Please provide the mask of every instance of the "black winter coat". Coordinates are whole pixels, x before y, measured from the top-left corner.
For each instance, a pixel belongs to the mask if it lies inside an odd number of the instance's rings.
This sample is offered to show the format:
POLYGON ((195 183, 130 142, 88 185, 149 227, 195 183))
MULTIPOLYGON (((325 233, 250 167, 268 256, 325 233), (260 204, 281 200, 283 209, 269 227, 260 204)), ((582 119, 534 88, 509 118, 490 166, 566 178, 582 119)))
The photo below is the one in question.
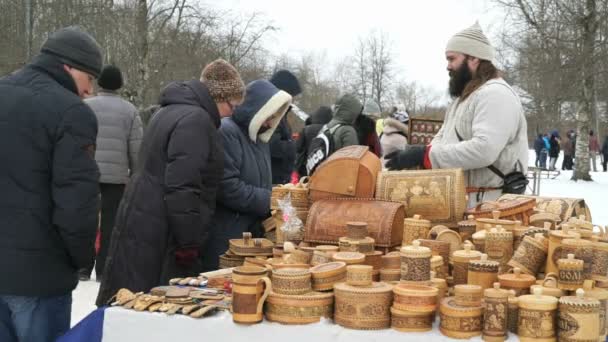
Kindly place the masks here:
MULTIPOLYGON (((601 151, 604 156, 608 156, 608 135, 604 140, 603 145, 601 151)), ((606 157, 605 158, 606 160, 606 157)))
POLYGON ((196 275, 200 270, 200 263, 196 263, 192 268, 183 268, 176 264, 174 251, 179 248, 199 248, 204 242, 215 207, 216 194, 223 170, 223 151, 217 130, 220 125, 220 117, 216 106, 204 84, 196 80, 185 82, 176 82, 169 85, 162 91, 160 100, 161 108, 153 117, 148 125, 139 154, 138 169, 127 186, 117 214, 115 227, 96 305, 102 305, 121 288, 128 288, 134 292, 147 291, 156 286, 168 283, 169 278, 196 275))
POLYGON ((272 181, 273 184, 285 184, 290 182, 291 178, 291 174, 294 169, 296 154, 296 143, 292 138, 292 133, 285 116, 280 122, 272 136, 269 145, 271 155, 272 181))
POLYGON ((298 163, 296 166, 298 172, 300 176, 306 175, 306 159, 309 147, 312 141, 319 133, 322 127, 330 122, 332 118, 332 113, 329 107, 322 106, 314 113, 310 117, 310 123, 303 128, 300 134, 299 138, 296 142, 297 159, 298 163))
POLYGON ((58 296, 70 293, 78 283, 77 270, 87 266, 94 257, 94 241, 97 224, 98 188, 99 171, 94 159, 94 151, 97 132, 97 121, 95 115, 77 94, 76 84, 57 59, 42 53, 29 65, 0 81, 0 295, 37 296, 58 296))
POLYGON ((550 140, 550 146, 549 157, 552 158, 558 158, 560 151, 560 143, 556 137, 552 136, 550 140))

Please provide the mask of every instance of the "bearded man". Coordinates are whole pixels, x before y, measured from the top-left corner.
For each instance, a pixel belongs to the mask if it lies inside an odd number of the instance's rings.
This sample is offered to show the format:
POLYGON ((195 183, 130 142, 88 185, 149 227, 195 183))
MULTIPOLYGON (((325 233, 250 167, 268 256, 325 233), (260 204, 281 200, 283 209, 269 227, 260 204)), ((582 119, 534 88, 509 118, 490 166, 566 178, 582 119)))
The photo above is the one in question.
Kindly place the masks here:
POLYGON ((469 207, 474 207, 478 202, 496 200, 503 192, 504 176, 514 171, 520 171, 525 175, 527 171, 528 150, 527 137, 527 124, 519 96, 506 82, 492 62, 494 58, 494 50, 478 23, 456 34, 448 41, 445 54, 448 64, 447 68, 450 77, 449 90, 452 100, 447 109, 444 125, 429 145, 409 145, 405 150, 393 152, 386 156, 388 169, 395 170, 418 167, 432 169, 462 168, 465 172, 469 207))

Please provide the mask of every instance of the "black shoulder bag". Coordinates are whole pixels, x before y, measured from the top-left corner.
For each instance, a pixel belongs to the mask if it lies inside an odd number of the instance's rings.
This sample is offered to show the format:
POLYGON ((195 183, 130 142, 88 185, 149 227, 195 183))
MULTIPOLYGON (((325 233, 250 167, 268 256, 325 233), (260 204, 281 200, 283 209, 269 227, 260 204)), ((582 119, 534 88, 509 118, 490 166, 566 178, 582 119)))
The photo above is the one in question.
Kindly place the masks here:
MULTIPOLYGON (((503 180, 503 184, 502 191, 505 194, 524 194, 528 185, 529 181, 523 173, 523 167, 518 159, 515 165, 514 170, 506 175, 505 175, 498 169, 493 165, 489 165, 488 168, 495 174, 503 180), (517 171, 518 165, 520 165, 522 171, 517 171)), ((462 142, 464 140, 456 129, 456 134, 458 139, 462 142)))

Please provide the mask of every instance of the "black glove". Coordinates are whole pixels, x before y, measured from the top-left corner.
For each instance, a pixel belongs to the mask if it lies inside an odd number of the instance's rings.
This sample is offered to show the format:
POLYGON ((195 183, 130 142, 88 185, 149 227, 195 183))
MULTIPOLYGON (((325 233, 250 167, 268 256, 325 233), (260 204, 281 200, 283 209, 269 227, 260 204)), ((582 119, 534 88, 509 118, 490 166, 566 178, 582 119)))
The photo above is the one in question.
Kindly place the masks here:
POLYGON ((426 151, 426 145, 408 145, 404 150, 396 151, 390 153, 384 157, 386 161, 386 168, 390 170, 394 170, 411 169, 419 166, 424 167, 424 158, 426 151))

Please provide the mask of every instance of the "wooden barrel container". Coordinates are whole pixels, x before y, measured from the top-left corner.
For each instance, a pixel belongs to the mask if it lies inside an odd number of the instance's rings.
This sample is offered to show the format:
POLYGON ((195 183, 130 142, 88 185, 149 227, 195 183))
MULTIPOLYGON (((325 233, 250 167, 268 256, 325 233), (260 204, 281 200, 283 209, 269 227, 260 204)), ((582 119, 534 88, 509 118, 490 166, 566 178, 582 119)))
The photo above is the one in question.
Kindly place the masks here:
POLYGON ((347 269, 346 283, 353 286, 371 286, 372 282, 373 282, 372 277, 373 267, 368 265, 349 265, 345 268, 347 269))
POLYGON ((494 283, 492 288, 486 289, 484 291, 484 314, 482 335, 483 341, 497 341, 497 342, 506 340, 508 328, 508 301, 509 293, 507 290, 501 289, 499 283, 494 283))
POLYGON ((481 257, 481 252, 472 249, 472 247, 469 243, 464 245, 464 250, 459 250, 454 252, 451 259, 453 266, 452 275, 454 279, 454 285, 463 284, 467 284, 468 280, 468 268, 470 260, 479 260, 481 257))
POLYGON ((444 335, 452 338, 463 339, 468 339, 472 337, 480 335, 482 331, 482 313, 483 309, 481 306, 475 307, 464 307, 455 304, 453 297, 448 297, 443 299, 440 305, 440 332, 444 335))
POLYGON ((416 239, 411 246, 406 246, 401 248, 401 281, 411 283, 430 282, 430 273, 431 269, 430 267, 431 251, 429 248, 420 246, 420 242, 416 239))
POLYGON ((432 324, 434 317, 434 313, 417 312, 405 311, 396 309, 395 307, 390 307, 391 317, 391 328, 401 332, 421 332, 430 331, 432 328, 432 324))
POLYGON ((477 285, 460 284, 454 286, 454 302, 456 305, 463 306, 474 307, 482 305, 483 291, 481 287, 477 285))
POLYGON ((334 309, 333 305, 334 303, 333 293, 311 292, 299 295, 289 295, 279 294, 272 292, 266 300, 265 307, 265 315, 268 320, 284 324, 307 324, 319 322, 321 317, 332 318, 334 309))
POLYGON ((404 228, 402 245, 411 245, 414 240, 426 238, 431 228, 431 221, 424 219, 422 219, 420 215, 415 215, 411 218, 404 219, 404 228))
POLYGON ((437 303, 438 289, 430 286, 402 284, 398 284, 393 287, 394 298, 393 307, 398 310, 413 312, 432 313, 437 307, 437 303))
POLYGON ((382 329, 390 327, 391 321, 390 309, 393 299, 392 285, 380 282, 368 287, 358 287, 349 285, 345 283, 339 283, 334 286, 335 305, 334 318, 335 323, 347 328, 356 329, 382 329))
POLYGON ((273 269, 272 276, 273 292, 278 294, 293 295, 300 295, 312 291, 311 279, 311 275, 310 271, 306 269, 285 268, 283 269, 273 269))
POLYGON ((583 270, 584 264, 583 260, 575 259, 573 254, 568 254, 566 259, 558 259, 558 287, 563 290, 573 291, 581 287, 582 287, 584 281, 583 274, 583 270))
POLYGON ((364 239, 369 236, 368 227, 367 223, 363 222, 347 222, 346 225, 347 237, 350 239, 355 240, 359 240, 364 239))
POLYGON ((583 270, 583 279, 591 279, 593 261, 594 257, 593 252, 593 243, 587 240, 581 239, 579 234, 575 232, 575 238, 571 239, 566 239, 562 240, 562 258, 570 254, 574 254, 575 258, 584 261, 583 270))
POLYGON ((506 272, 507 263, 511 258, 513 254, 513 233, 499 226, 487 232, 485 243, 485 252, 488 256, 488 259, 499 262, 499 273, 503 273, 506 272))
POLYGON ((518 298, 519 304, 518 329, 517 333, 521 342, 551 342, 556 341, 556 326, 555 326, 558 303, 558 299, 554 297, 543 295, 541 289, 535 289, 535 293, 531 295, 523 295, 518 298))
POLYGON ((576 290, 576 296, 567 296, 559 298, 558 335, 559 341, 598 341, 600 335, 599 324, 599 316, 600 304, 597 299, 586 297, 584 289, 580 288, 576 290))
POLYGON ((536 234, 534 238, 527 236, 523 239, 521 243, 509 261, 507 265, 514 268, 516 267, 521 269, 524 273, 536 276, 542 267, 545 266, 548 249, 548 240, 541 234, 536 234))
POLYGON ((381 256, 382 264, 382 269, 385 270, 400 270, 401 266, 401 260, 400 253, 395 251, 396 252, 391 252, 381 256))
POLYGON ((492 288, 494 283, 498 281, 498 275, 499 263, 495 261, 487 260, 487 255, 482 253, 480 260, 470 260, 468 267, 468 272, 467 283, 473 285, 477 285, 484 289, 492 288))
POLYGON ((346 263, 342 262, 332 262, 324 264, 318 265, 309 269, 312 276, 312 286, 313 290, 318 291, 329 291, 333 290, 333 285, 339 282, 344 282, 346 278, 346 263))

